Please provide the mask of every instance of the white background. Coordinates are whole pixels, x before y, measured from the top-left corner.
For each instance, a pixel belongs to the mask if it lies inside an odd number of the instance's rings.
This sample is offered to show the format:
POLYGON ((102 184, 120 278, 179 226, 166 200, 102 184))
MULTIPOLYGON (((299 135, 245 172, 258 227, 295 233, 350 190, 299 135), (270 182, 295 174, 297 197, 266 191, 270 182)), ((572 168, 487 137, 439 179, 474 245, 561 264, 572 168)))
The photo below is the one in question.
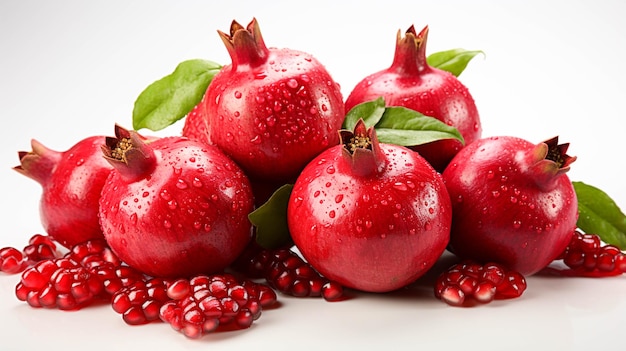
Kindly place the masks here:
MULTIPOLYGON (((115 122, 130 128, 134 98, 151 82, 171 72, 180 61, 199 57, 225 64, 231 61, 215 30, 227 31, 233 18, 245 25, 254 17, 258 18, 267 45, 308 51, 318 58, 341 85, 345 97, 360 79, 391 64, 397 30, 405 31, 411 24, 430 27, 428 53, 454 48, 479 49, 487 54, 474 59, 460 78, 472 92, 482 118, 483 136, 514 135, 538 142, 559 134, 561 142, 571 142, 569 154, 579 157, 568 176, 605 189, 621 206, 626 206, 626 184, 622 181, 626 46, 626 2, 620 1, 361 1, 64 1, 0 0, 0 200, 2 225, 0 246, 22 247, 31 235, 42 231, 38 217, 39 185, 10 169, 18 163, 17 150, 29 151, 32 137, 53 149, 64 150, 87 135, 112 135, 115 122)), ((12 292, 19 276, 0 275, 0 350, 29 350, 39 346, 52 350, 83 349, 151 349, 155 350, 268 348, 273 349, 368 347, 413 349, 456 348, 490 350, 566 349, 579 350, 611 344, 619 349, 626 318, 626 277, 595 280, 533 276, 528 279, 529 288, 522 298, 470 309, 451 308, 433 298, 427 277, 415 290, 382 295, 361 294, 350 300, 332 304, 319 299, 296 299, 280 296, 282 307, 265 312, 250 330, 210 335, 199 341, 189 341, 163 324, 129 328, 107 305, 76 312, 32 309, 16 300, 12 292)), ((182 123, 178 123, 160 134, 178 134, 182 123)))

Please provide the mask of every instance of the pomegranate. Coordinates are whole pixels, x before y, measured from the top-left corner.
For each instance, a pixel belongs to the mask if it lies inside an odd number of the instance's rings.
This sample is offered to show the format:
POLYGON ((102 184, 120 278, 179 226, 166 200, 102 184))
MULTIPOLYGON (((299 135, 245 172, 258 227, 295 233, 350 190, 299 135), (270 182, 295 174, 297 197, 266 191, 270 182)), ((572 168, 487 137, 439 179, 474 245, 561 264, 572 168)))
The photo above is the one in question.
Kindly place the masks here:
POLYGON ((182 134, 192 139, 207 140, 221 149, 243 168, 252 181, 271 182, 280 185, 293 181, 308 162, 322 151, 338 142, 338 133, 344 117, 344 104, 340 88, 320 62, 308 53, 289 49, 266 48, 258 23, 254 18, 245 28, 234 20, 231 25, 229 34, 218 31, 232 59, 232 63, 224 66, 211 82, 202 101, 192 117, 186 119, 182 134))
POLYGON ((137 133, 117 126, 115 130, 116 138, 107 138, 103 150, 105 157, 114 168, 103 187, 99 215, 104 237, 113 251, 128 265, 148 275, 158 277, 182 277, 194 274, 220 271, 233 262, 251 239, 251 225, 247 217, 253 208, 253 199, 248 179, 236 164, 215 147, 181 137, 166 137, 146 142, 137 133))
POLYGON ((112 168, 102 157, 100 146, 105 140, 105 136, 90 136, 78 142, 65 152, 51 150, 36 140, 31 140, 32 152, 19 151, 20 164, 12 169, 42 184, 42 194, 40 200, 40 218, 44 229, 48 235, 65 247, 69 247, 84 241, 103 237, 98 220, 98 203, 101 191, 106 179, 112 168))
MULTIPOLYGON (((468 89, 451 73, 431 66, 427 63, 426 50, 428 27, 424 27, 418 35, 413 25, 406 32, 404 38, 398 30, 394 59, 390 67, 367 76, 356 85, 346 100, 345 107, 348 111, 358 104, 383 97, 387 106, 401 106, 415 110, 427 116, 439 119, 445 123, 458 129, 464 139, 466 145, 480 138, 482 131, 479 115, 474 101, 468 89)), ((453 139, 445 139, 410 147, 419 152, 437 171, 442 172, 451 159, 464 146, 461 141, 453 139)))
POLYGON ((451 198, 454 212, 450 237, 450 250, 461 258, 472 259, 481 262, 494 261, 524 275, 531 275, 542 269, 563 252, 569 242, 577 220, 577 199, 572 184, 566 174, 575 158, 566 154, 569 144, 558 144, 557 137, 537 144, 513 136, 501 136, 481 139, 467 146, 456 155, 443 173, 443 177, 451 198))
POLYGON ((372 292, 385 292, 400 288, 416 280, 432 266, 443 252, 448 243, 452 211, 449 197, 441 177, 420 155, 404 147, 392 144, 379 143, 373 128, 367 129, 363 120, 359 120, 353 131, 341 130, 341 144, 324 151, 305 168, 295 184, 288 203, 287 214, 289 230, 296 245, 306 260, 325 277, 346 287, 372 292))

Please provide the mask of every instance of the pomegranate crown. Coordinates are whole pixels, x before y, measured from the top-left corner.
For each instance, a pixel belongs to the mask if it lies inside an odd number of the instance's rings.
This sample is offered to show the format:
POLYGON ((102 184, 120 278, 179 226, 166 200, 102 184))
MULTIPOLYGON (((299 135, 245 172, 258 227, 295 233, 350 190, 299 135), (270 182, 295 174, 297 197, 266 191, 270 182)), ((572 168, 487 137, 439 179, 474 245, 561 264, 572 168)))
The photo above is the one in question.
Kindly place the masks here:
POLYGON ((558 135, 536 145, 533 151, 532 156, 535 161, 532 165, 531 168, 538 176, 537 182, 549 188, 555 179, 569 171, 572 163, 577 159, 575 156, 571 156, 567 154, 569 143, 558 144, 558 135))
POLYGON ((417 33, 413 24, 406 30, 404 38, 399 29, 397 33, 396 46, 393 62, 391 67, 395 70, 409 74, 418 74, 430 67, 427 62, 426 52, 427 40, 429 29, 427 25, 418 33, 417 33))
POLYGON ((269 51, 264 42, 258 22, 254 17, 247 27, 244 27, 235 20, 232 21, 229 34, 223 32, 218 30, 219 35, 226 47, 231 58, 233 71, 239 66, 244 65, 254 66, 258 66, 264 63, 269 58, 269 51))
POLYGON ((135 131, 129 131, 116 124, 115 127, 115 137, 105 137, 105 144, 101 147, 104 157, 123 177, 130 178, 138 177, 150 173, 156 163, 153 151, 147 144, 146 139, 135 131))
POLYGON ((347 130, 340 130, 339 134, 342 147, 342 152, 345 159, 349 161, 355 174, 365 176, 375 173, 381 172, 384 168, 384 155, 380 148, 374 127, 367 128, 363 119, 361 117, 356 124, 353 131, 347 130))

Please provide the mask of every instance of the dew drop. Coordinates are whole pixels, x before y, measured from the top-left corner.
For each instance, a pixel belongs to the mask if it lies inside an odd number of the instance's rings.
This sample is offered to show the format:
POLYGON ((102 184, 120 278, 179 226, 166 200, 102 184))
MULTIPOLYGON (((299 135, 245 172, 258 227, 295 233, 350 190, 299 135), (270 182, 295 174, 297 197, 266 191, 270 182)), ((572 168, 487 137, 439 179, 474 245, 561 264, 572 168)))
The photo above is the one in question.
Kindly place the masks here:
POLYGON ((203 226, 202 225, 199 221, 195 221, 193 224, 194 229, 199 230, 201 230, 199 229, 203 226))
POLYGON ((367 203, 368 202, 370 201, 370 196, 367 194, 363 194, 362 196, 362 200, 367 203))
POLYGON ((262 139, 260 135, 257 135, 255 136, 249 141, 253 144, 258 145, 262 143, 262 139))
POLYGON ((516 204, 518 201, 517 197, 512 197, 514 196, 510 197, 510 199, 511 203, 516 204))
POLYGON ((163 222, 163 226, 167 229, 171 228, 172 226, 171 222, 168 220, 164 220, 163 222))
POLYGON ((430 231, 432 228, 432 224, 429 222, 428 222, 424 224, 424 228, 426 231, 430 231))
POLYGON ((80 159, 76 162, 76 166, 80 166, 84 164, 85 160, 81 158, 82 159, 80 159))
POLYGON ((332 183, 331 182, 327 182, 325 185, 327 188, 332 186, 332 183))
POLYGON ((373 222, 370 220, 366 220, 365 223, 366 228, 368 228, 368 229, 372 227, 373 226, 373 222))
POLYGON ((171 200, 167 202, 168 206, 169 209, 171 210, 175 210, 177 208, 177 204, 176 200, 171 200))
POLYGON ((136 224, 138 219, 138 217, 137 213, 134 213, 130 215, 130 220, 132 224, 136 224))
POLYGON ((493 179, 495 175, 494 176, 494 172, 490 170, 491 171, 488 171, 487 175, 487 179, 493 179))
POLYGON ((330 218, 335 218, 336 214, 337 213, 333 210, 331 210, 328 214, 330 218))
POLYGON ((428 211, 430 214, 434 214, 435 211, 434 208, 430 207, 428 210, 428 211))
POLYGON ((197 188, 201 188, 203 185, 202 181, 199 178, 195 177, 192 182, 192 185, 197 188))
POLYGON ((335 172, 336 171, 334 166, 332 165, 331 165, 326 168, 326 172, 329 174, 334 174, 335 172))
POLYGON ((513 226, 515 229, 519 229, 520 228, 522 224, 520 220, 514 220, 513 222, 513 226))
POLYGON ((313 195, 315 197, 317 197, 322 193, 318 190, 316 190, 313 195))
POLYGON ((210 232, 212 228, 210 224, 209 223, 205 223, 207 224, 204 224, 204 231, 206 232, 210 232))
POLYGON ((343 199, 344 195, 342 194, 338 194, 335 198, 335 202, 338 203, 340 203, 343 199))
POLYGON ((189 162, 194 163, 196 162, 196 158, 194 157, 190 157, 189 160, 189 162))
POLYGON ((188 188, 188 184, 182 179, 178 179, 176 183, 176 187, 179 189, 183 190, 188 188))
POLYGON ((149 196, 150 194, 149 192, 145 191, 142 193, 142 197, 145 198, 149 196))
POLYGON ((232 142, 234 139, 234 137, 232 133, 228 132, 226 134, 226 141, 228 142, 232 142))
POLYGON ((495 199, 496 198, 500 196, 500 192, 498 191, 492 191, 492 195, 495 199))
POLYGON ((393 184, 393 187, 398 190, 403 191, 409 190, 407 184, 401 182, 397 182, 393 184))
POLYGON ((166 190, 165 189, 161 191, 160 196, 163 200, 168 201, 172 198, 171 194, 166 190))
POLYGON ((296 79, 292 78, 293 79, 289 79, 286 84, 287 84, 288 87, 293 89, 297 88, 299 84, 298 83, 296 79))
POLYGON ((242 97, 242 93, 239 91, 235 91, 234 94, 235 98, 240 99, 242 97))

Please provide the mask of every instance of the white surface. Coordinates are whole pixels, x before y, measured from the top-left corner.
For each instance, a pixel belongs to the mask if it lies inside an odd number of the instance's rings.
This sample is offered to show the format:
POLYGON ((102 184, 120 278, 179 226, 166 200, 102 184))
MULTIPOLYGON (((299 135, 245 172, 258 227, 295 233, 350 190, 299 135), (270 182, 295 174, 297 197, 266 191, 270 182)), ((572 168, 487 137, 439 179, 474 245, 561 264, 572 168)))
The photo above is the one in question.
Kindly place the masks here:
MULTIPOLYGON (((104 2, 4 0, 0 2, 0 113, 3 125, 0 140, 0 201, 3 228, 0 246, 22 246, 33 233, 41 232, 37 206, 40 190, 37 184, 11 170, 17 163, 17 150, 30 150, 29 140, 34 137, 53 149, 64 150, 86 135, 113 133, 114 122, 130 127, 133 101, 146 85, 172 71, 178 62, 197 57, 228 64, 229 58, 215 30, 227 31, 233 18, 246 25, 253 16, 259 20, 267 45, 309 51, 323 63, 343 88, 345 97, 361 77, 390 66, 397 30, 430 25, 428 53, 458 47, 484 50, 487 56, 474 59, 460 78, 473 94, 481 115, 485 135, 514 135, 538 142, 559 134, 562 142, 571 142, 570 153, 579 157, 570 174, 571 180, 581 180, 606 190, 621 206, 626 206, 626 185, 622 180, 623 124, 626 72, 624 68, 626 3, 619 1, 527 1, 523 2, 405 1, 285 1, 281 2, 241 1, 109 1, 104 2)), ((522 298, 469 309, 451 308, 433 298, 427 278, 415 291, 382 295, 361 294, 348 301, 330 304, 320 299, 297 299, 280 296, 283 306, 266 312, 249 330, 210 335, 198 341, 188 340, 162 323, 130 328, 107 305, 71 313, 30 308, 16 299, 12 292, 19 276, 0 276, 0 350, 67 349, 116 350, 137 349, 155 350, 216 349, 338 349, 343 346, 394 349, 453 349, 507 350, 554 349, 583 350, 611 344, 620 349, 626 317, 626 278, 587 279, 528 277, 529 288, 522 298)), ((180 122, 163 133, 178 133, 180 122)))

